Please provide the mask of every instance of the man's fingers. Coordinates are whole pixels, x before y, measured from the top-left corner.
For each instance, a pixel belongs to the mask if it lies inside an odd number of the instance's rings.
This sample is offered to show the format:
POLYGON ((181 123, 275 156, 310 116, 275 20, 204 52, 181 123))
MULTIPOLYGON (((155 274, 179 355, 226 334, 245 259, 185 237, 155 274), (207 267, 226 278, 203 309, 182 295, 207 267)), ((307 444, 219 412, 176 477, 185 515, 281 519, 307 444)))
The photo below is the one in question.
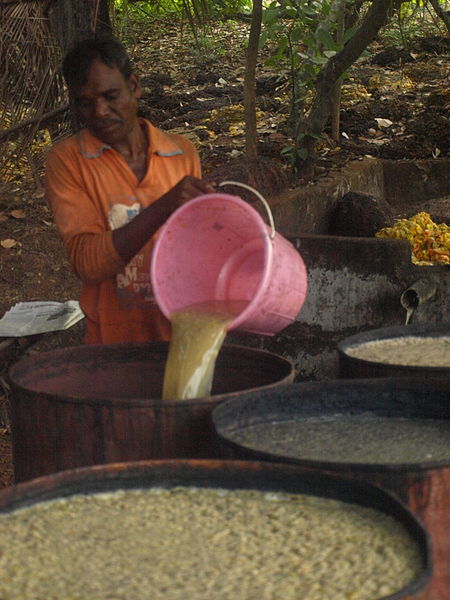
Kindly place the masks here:
POLYGON ((202 194, 211 193, 215 191, 215 187, 213 183, 190 176, 186 176, 179 184, 181 188, 180 193, 182 199, 194 198, 195 197, 202 194))

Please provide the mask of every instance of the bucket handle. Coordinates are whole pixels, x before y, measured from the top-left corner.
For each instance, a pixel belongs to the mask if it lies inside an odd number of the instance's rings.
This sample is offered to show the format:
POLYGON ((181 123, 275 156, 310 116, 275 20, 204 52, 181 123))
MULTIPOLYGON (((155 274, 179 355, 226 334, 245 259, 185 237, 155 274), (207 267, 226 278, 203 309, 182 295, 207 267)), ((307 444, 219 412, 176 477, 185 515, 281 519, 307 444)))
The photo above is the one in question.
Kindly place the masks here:
POLYGON ((264 197, 256 190, 250 186, 246 184, 240 182, 234 181, 224 181, 218 184, 219 188, 221 186, 230 185, 239 186, 248 190, 254 193, 261 201, 266 209, 271 230, 270 237, 272 241, 274 238, 276 233, 274 221, 271 209, 268 203, 264 197))

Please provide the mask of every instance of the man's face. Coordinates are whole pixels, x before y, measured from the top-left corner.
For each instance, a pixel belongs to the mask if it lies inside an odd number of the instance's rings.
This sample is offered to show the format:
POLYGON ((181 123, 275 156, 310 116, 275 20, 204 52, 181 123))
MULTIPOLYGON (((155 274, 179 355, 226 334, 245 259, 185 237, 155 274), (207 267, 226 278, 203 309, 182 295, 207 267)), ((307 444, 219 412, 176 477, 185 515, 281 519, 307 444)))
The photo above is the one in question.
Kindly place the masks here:
POLYGON ((71 96, 73 100, 76 112, 85 126, 98 138, 111 146, 126 141, 137 122, 137 101, 141 94, 141 88, 135 74, 126 80, 118 69, 109 67, 96 59, 90 66, 86 83, 81 87, 71 91, 71 96))

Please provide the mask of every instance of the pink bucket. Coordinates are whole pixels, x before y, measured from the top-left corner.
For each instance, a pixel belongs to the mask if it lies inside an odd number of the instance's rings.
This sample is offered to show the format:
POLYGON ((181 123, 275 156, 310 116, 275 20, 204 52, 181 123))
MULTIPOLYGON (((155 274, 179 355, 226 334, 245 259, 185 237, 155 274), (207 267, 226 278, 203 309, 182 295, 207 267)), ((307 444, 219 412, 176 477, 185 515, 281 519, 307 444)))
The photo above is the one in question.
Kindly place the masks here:
POLYGON ((151 266, 151 278, 154 296, 162 312, 169 318, 172 313, 194 304, 211 301, 245 301, 245 307, 232 322, 229 328, 266 335, 273 335, 293 322, 304 302, 307 286, 306 268, 300 255, 293 245, 274 230, 271 212, 265 200, 254 190, 236 182, 224 182, 243 186, 255 192, 268 208, 272 227, 268 227, 255 209, 238 197, 226 194, 214 193, 201 196, 189 201, 173 213, 161 229, 153 251, 151 266))

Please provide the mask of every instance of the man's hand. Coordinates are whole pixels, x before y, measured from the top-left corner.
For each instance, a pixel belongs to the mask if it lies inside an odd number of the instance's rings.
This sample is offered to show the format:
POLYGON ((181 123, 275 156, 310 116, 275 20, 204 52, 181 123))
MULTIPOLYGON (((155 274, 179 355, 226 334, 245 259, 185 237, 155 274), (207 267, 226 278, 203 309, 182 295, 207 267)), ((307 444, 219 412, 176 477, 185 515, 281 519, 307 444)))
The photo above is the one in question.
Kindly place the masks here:
POLYGON ((215 184, 192 176, 185 176, 170 190, 146 208, 127 224, 113 231, 112 236, 113 243, 119 255, 125 262, 129 262, 150 239, 174 211, 188 201, 198 196, 215 191, 215 184))
POLYGON ((213 193, 215 190, 215 186, 213 183, 191 176, 186 176, 156 202, 163 202, 173 207, 174 211, 187 201, 204 194, 213 193))

